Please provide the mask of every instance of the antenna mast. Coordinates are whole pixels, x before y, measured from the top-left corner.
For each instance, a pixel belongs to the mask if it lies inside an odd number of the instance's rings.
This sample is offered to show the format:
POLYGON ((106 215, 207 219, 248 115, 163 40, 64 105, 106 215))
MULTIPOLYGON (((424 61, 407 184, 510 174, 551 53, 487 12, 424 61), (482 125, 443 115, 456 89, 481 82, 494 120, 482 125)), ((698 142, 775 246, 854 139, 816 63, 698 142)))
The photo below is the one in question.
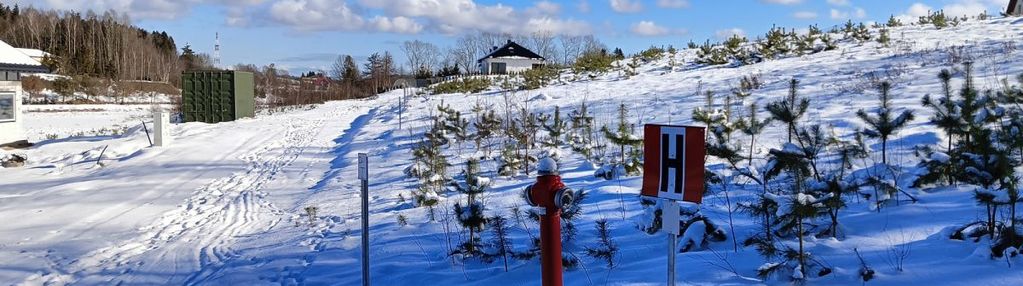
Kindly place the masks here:
POLYGON ((221 65, 220 48, 219 33, 218 31, 216 34, 213 58, 213 66, 219 68, 221 65))

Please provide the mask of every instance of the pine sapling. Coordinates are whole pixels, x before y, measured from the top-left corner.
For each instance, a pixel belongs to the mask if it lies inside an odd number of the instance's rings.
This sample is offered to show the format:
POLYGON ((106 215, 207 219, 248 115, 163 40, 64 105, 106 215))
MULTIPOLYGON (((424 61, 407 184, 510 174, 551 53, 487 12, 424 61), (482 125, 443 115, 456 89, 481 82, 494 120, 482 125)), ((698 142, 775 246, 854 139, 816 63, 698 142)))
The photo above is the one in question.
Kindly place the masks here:
POLYGON ((888 82, 883 82, 879 85, 880 97, 879 95, 880 106, 873 115, 862 109, 857 111, 856 115, 867 124, 869 129, 863 130, 863 134, 871 138, 879 138, 882 144, 882 164, 887 166, 887 144, 890 137, 896 134, 901 129, 914 119, 914 115, 912 111, 907 110, 897 115, 893 113, 890 97, 891 84, 888 82))

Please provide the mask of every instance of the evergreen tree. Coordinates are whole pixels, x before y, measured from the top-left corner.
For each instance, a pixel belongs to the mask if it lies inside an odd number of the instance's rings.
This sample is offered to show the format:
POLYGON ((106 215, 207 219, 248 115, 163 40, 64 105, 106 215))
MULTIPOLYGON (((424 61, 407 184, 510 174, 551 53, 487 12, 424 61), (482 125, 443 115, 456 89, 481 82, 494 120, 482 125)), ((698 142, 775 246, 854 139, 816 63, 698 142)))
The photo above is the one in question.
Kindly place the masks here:
POLYGON ((887 166, 887 144, 890 137, 895 134, 907 124, 914 119, 913 113, 908 110, 897 115, 893 114, 890 98, 891 83, 887 82, 883 82, 879 85, 880 97, 879 95, 880 107, 874 112, 874 116, 861 109, 855 114, 868 125, 868 129, 862 131, 867 137, 880 139, 882 146, 882 163, 887 166))
POLYGON ((588 106, 584 100, 580 105, 580 108, 571 112, 569 116, 571 123, 571 127, 568 140, 569 144, 574 151, 579 153, 589 160, 593 160, 593 147, 594 140, 593 135, 594 131, 595 119, 588 110, 588 106))
POLYGON ((903 23, 893 15, 891 15, 886 25, 889 27, 899 27, 903 25, 903 23))
POLYGON ((563 143, 562 139, 568 131, 568 122, 562 119, 559 106, 555 106, 555 111, 553 117, 549 116, 544 116, 541 120, 542 128, 548 133, 547 141, 543 143, 548 147, 552 147, 556 148, 561 146, 563 143))
POLYGON ((766 106, 766 110, 770 113, 771 119, 786 123, 788 130, 788 142, 791 143, 796 131, 796 127, 800 118, 807 112, 809 105, 809 99, 797 97, 798 80, 792 79, 790 82, 788 97, 784 100, 770 103, 766 106))
POLYGON ((932 150, 920 150, 929 158, 936 158, 944 160, 930 160, 924 163, 924 167, 932 173, 925 176, 915 184, 916 186, 937 181, 941 177, 946 177, 948 185, 954 184, 954 170, 952 162, 955 159, 949 156, 954 156, 952 150, 955 136, 962 133, 962 126, 965 125, 960 117, 958 108, 952 94, 951 83, 952 74, 949 70, 945 69, 938 74, 938 76, 942 83, 942 97, 935 99, 928 94, 923 97, 922 104, 932 110, 933 114, 929 119, 929 123, 936 126, 944 131, 947 139, 947 146, 944 153, 937 154, 932 150))
POLYGON ((596 221, 595 226, 597 232, 597 236, 599 240, 599 245, 593 248, 587 247, 586 249, 587 255, 597 259, 603 260, 607 265, 608 269, 613 269, 615 266, 615 256, 617 255, 619 248, 617 244, 613 239, 610 233, 609 224, 606 219, 600 219, 596 221))
POLYGON ((738 129, 744 134, 750 137, 749 154, 748 159, 750 164, 752 164, 756 140, 756 136, 763 132, 763 131, 770 123, 772 119, 768 118, 761 120, 758 117, 758 107, 756 101, 750 104, 748 116, 738 122, 738 129))
POLYGON ((500 215, 490 217, 489 222, 491 229, 491 236, 492 234, 491 244, 495 251, 491 256, 499 257, 503 260, 505 271, 508 272, 508 256, 510 255, 514 256, 513 245, 509 237, 511 229, 511 226, 508 224, 507 219, 500 215))
POLYGON ((459 222, 465 229, 469 231, 468 240, 463 243, 458 252, 467 256, 478 256, 482 253, 479 235, 483 230, 487 222, 487 218, 484 215, 484 204, 478 197, 490 188, 490 180, 481 176, 479 168, 479 161, 476 159, 469 159, 466 163, 466 168, 463 172, 463 181, 451 184, 452 187, 460 193, 465 194, 467 199, 464 205, 460 202, 455 204, 454 210, 459 222))
POLYGON ((477 150, 481 149, 481 147, 486 141, 487 150, 489 157, 489 148, 491 141, 500 130, 502 123, 500 118, 493 109, 487 108, 482 108, 472 125, 476 128, 476 133, 473 137, 477 150))
POLYGON ((633 149, 639 148, 643 140, 632 134, 632 128, 628 121, 628 116, 626 108, 624 104, 620 104, 618 112, 618 121, 617 128, 613 131, 606 125, 601 129, 604 135, 611 143, 619 146, 620 150, 620 159, 619 163, 624 166, 629 174, 637 174, 640 170, 641 166, 631 165, 636 160, 627 160, 627 156, 631 156, 638 159, 636 152, 626 153, 626 147, 633 149))

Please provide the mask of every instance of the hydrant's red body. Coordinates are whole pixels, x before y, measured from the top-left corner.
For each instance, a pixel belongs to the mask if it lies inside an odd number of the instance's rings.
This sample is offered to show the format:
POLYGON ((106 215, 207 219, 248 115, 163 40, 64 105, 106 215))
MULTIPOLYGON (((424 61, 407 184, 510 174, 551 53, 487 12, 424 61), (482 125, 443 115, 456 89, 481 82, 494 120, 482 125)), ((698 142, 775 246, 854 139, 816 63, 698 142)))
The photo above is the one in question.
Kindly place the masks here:
MULTIPOLYGON (((561 209, 564 199, 559 199, 565 192, 566 188, 558 175, 544 175, 538 177, 536 183, 527 189, 527 199, 530 205, 544 208, 544 213, 540 217, 541 268, 542 272, 542 286, 559 286, 563 285, 562 247, 561 243, 560 220, 561 209)), ((567 203, 571 203, 570 196, 567 203)))

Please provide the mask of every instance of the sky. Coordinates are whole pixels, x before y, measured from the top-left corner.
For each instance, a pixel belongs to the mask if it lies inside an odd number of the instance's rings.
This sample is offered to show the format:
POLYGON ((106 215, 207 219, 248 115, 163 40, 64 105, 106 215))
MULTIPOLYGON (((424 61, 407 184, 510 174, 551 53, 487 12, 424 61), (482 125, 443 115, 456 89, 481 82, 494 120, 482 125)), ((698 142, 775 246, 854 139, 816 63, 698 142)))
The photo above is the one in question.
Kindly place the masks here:
POLYGON ((212 54, 216 33, 220 35, 222 64, 226 66, 241 63, 262 65, 271 64, 295 73, 311 70, 326 70, 339 54, 353 55, 357 59, 363 59, 375 52, 389 51, 399 60, 404 57, 399 48, 401 42, 416 39, 433 43, 443 48, 452 45, 458 36, 481 31, 515 34, 527 34, 544 31, 560 35, 593 35, 612 48, 620 47, 628 54, 653 46, 683 46, 690 41, 715 41, 738 34, 755 38, 772 27, 803 28, 815 24, 827 28, 851 20, 855 22, 887 21, 890 16, 913 19, 932 10, 942 10, 951 15, 977 15, 984 11, 995 16, 1005 9, 1009 0, 553 0, 531 1, 489 0, 0 0, 5 4, 80 11, 105 11, 111 9, 128 15, 133 23, 147 30, 165 31, 175 38, 179 48, 187 44, 197 51, 212 54))

